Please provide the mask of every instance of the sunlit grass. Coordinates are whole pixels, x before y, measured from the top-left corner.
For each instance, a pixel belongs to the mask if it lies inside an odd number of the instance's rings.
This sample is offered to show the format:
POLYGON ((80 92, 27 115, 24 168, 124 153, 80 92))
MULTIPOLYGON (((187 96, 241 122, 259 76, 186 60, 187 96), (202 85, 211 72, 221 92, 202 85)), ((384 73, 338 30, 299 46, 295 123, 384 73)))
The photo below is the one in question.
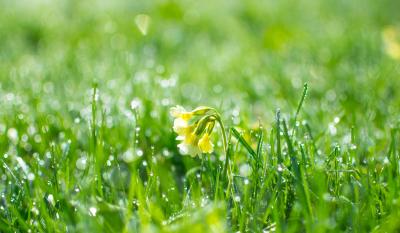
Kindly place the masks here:
POLYGON ((400 180, 399 145, 400 73, 398 55, 400 28, 397 2, 389 0, 375 1, 256 1, 143 1, 15 1, 0 0, 0 232, 395 232, 399 231, 400 180), (170 116, 170 107, 183 105, 188 111, 181 110, 170 116))

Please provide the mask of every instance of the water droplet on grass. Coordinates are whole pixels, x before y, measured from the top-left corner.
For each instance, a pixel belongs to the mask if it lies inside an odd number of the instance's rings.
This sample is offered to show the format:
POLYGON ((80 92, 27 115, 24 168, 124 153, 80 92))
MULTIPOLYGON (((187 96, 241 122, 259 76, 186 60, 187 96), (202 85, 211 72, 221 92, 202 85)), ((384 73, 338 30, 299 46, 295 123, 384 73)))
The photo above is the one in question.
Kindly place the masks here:
POLYGON ((334 123, 330 123, 328 126, 329 131, 332 136, 336 135, 337 131, 336 127, 335 127, 334 123))
MULTIPOLYGON (((45 156, 47 157, 45 158, 51 159, 52 157, 51 153, 50 152, 46 152, 45 156)), ((54 142, 53 141, 53 143, 54 143, 54 142)))
POLYGON ((29 138, 28 139, 28 135, 24 134, 23 134, 21 138, 21 141, 26 142, 27 142, 29 138))
POLYGON ((241 176, 248 177, 250 174, 251 176, 251 169, 250 165, 246 164, 242 164, 239 169, 239 172, 241 176))
POLYGON ((85 169, 87 165, 87 159, 86 157, 83 157, 79 158, 76 162, 76 167, 80 170, 85 170, 85 169))
POLYGON ((122 158, 124 162, 129 163, 133 161, 134 159, 134 155, 132 150, 131 149, 127 151, 123 154, 122 158))
POLYGON ((89 210, 89 215, 95 217, 97 213, 97 208, 95 207, 90 207, 89 210))
POLYGON ((75 125, 76 124, 79 124, 80 122, 80 118, 78 117, 77 116, 74 120, 75 125))
POLYGON ((18 163, 18 164, 22 169, 25 174, 29 173, 28 172, 28 167, 24 160, 20 157, 17 157, 16 159, 18 163))
POLYGON ((170 153, 168 149, 164 148, 162 152, 163 156, 168 157, 170 156, 170 153))
POLYGON ((38 164, 40 165, 38 166, 44 166, 45 165, 45 161, 43 160, 39 160, 38 164))
POLYGON ((7 134, 8 138, 12 141, 14 141, 14 142, 18 140, 18 131, 14 128, 10 128, 9 130, 8 128, 7 134))
POLYGON ((389 161, 388 157, 385 157, 383 161, 383 163, 387 165, 388 164, 391 162, 389 161))
POLYGON ((34 141, 37 143, 39 143, 43 140, 41 140, 41 136, 38 134, 37 133, 34 137, 34 141))
POLYGON ((33 181, 35 179, 35 175, 33 173, 29 173, 27 177, 27 178, 29 181, 33 181))
POLYGON ((340 122, 340 118, 339 117, 335 117, 334 119, 334 123, 337 124, 340 122))
POLYGON ((137 156, 142 157, 143 155, 143 151, 141 149, 137 149, 137 153, 136 151, 137 156))
POLYGON ((47 197, 47 201, 50 202, 48 203, 54 206, 55 202, 54 201, 54 196, 51 194, 50 193, 47 197))
POLYGON ((39 210, 34 206, 31 210, 31 212, 35 215, 39 215, 39 210))

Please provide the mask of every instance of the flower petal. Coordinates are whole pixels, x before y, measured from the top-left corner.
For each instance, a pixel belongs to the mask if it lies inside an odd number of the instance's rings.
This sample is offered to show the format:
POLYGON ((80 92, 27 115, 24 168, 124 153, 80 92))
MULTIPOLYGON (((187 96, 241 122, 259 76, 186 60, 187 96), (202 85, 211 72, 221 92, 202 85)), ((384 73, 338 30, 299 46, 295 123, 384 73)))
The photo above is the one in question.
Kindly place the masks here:
POLYGON ((181 118, 176 118, 174 121, 173 129, 176 133, 180 135, 185 133, 185 130, 188 126, 188 122, 185 120, 181 118))
POLYGON ((187 112, 182 106, 178 105, 174 107, 171 107, 170 110, 170 115, 176 118, 177 118, 178 116, 179 118, 182 113, 187 112))
POLYGON ((212 153, 213 151, 214 146, 211 141, 209 136, 206 132, 203 137, 199 139, 198 145, 200 149, 203 153, 212 153))
POLYGON ((199 154, 200 154, 200 150, 196 146, 182 142, 183 143, 178 144, 178 147, 181 154, 185 155, 189 155, 193 157, 194 157, 199 154))

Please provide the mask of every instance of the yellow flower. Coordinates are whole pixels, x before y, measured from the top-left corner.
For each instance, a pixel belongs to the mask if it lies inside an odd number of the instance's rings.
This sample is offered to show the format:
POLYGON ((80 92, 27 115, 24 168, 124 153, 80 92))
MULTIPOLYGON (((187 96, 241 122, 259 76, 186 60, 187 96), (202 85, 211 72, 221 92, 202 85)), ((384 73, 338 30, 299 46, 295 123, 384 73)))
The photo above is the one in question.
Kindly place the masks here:
POLYGON ((180 153, 185 154, 191 155, 193 157, 199 154, 204 153, 211 153, 213 150, 213 145, 210 139, 210 134, 214 126, 215 119, 215 115, 209 112, 214 109, 204 106, 198 107, 192 111, 188 111, 181 106, 171 107, 170 114, 175 118, 174 122, 173 129, 178 135, 177 140, 181 141, 178 146, 180 153))
POLYGON ((387 26, 382 32, 382 36, 385 48, 385 51, 387 54, 388 55, 394 59, 400 59, 400 35, 399 31, 397 31, 395 27, 391 26, 387 26))
POLYGON ((203 153, 212 153, 213 151, 214 146, 211 141, 208 133, 207 132, 199 139, 198 146, 203 153))

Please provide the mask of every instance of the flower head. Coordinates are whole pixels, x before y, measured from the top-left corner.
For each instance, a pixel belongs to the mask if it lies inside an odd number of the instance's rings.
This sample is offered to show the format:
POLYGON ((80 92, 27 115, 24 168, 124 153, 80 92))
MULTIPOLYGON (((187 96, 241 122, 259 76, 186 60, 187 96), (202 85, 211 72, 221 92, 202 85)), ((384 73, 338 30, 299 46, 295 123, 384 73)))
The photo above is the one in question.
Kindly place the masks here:
POLYGON ((190 111, 185 110, 182 106, 177 106, 170 109, 170 114, 175 118, 174 122, 173 129, 178 135, 177 140, 181 141, 178 146, 180 153, 195 156, 202 153, 212 153, 214 147, 211 141, 210 136, 214 126, 216 118, 213 108, 202 106, 190 111))
POLYGON ((384 44, 386 54, 392 58, 395 59, 400 59, 400 32, 396 28, 392 26, 387 26, 382 32, 382 36, 384 44))

